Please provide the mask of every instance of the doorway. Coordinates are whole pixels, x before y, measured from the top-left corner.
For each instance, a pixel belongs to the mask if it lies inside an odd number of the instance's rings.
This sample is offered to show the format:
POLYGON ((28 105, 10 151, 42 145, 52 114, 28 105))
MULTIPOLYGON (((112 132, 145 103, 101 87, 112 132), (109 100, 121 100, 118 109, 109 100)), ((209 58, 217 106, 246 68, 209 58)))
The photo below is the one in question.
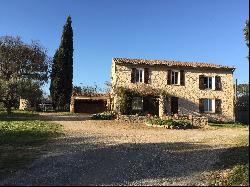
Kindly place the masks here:
POLYGON ((171 97, 171 114, 178 114, 178 97, 171 97))

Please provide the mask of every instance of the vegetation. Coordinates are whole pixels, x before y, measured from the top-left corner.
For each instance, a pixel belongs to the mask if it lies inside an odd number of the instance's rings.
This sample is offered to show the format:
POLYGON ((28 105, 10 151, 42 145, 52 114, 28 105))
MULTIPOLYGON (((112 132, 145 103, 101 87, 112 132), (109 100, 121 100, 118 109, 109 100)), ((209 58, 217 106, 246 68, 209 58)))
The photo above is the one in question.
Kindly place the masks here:
POLYGON ((61 129, 60 125, 55 124, 38 120, 33 120, 29 117, 38 115, 30 112, 20 113, 19 111, 18 115, 12 114, 13 118, 14 116, 23 117, 23 118, 17 120, 14 118, 3 119, 5 113, 1 113, 0 119, 0 161, 0 181, 7 175, 31 162, 41 154, 42 147, 45 143, 61 134, 61 129))
POLYGON ((61 40, 60 47, 57 49, 53 59, 52 70, 50 77, 51 77, 50 93, 52 100, 54 108, 58 110, 69 110, 70 98, 71 98, 72 90, 73 68, 73 31, 71 25, 72 21, 70 16, 68 16, 66 23, 64 26, 61 40))
POLYGON ((248 186, 249 184, 249 137, 247 136, 248 137, 243 137, 239 140, 237 140, 235 147, 232 147, 227 149, 221 154, 219 158, 219 162, 216 163, 215 167, 216 171, 211 175, 210 184, 210 185, 231 186, 248 186))
MULTIPOLYGON (((11 108, 15 106, 19 99, 19 97, 26 96, 31 92, 31 87, 35 86, 39 88, 43 83, 47 81, 48 76, 47 72, 49 63, 49 59, 46 54, 46 50, 38 43, 33 41, 31 44, 26 44, 21 41, 20 37, 5 36, 0 38, 0 98, 0 102, 2 102, 7 111, 9 115, 11 112, 11 108)), ((32 87, 32 92, 35 91, 32 87)))
MULTIPOLYGON (((246 43, 246 44, 249 48, 249 20, 247 20, 245 25, 244 30, 243 30, 246 43)), ((247 57, 249 60, 249 53, 247 57)))
POLYGON ((115 115, 114 113, 110 112, 102 112, 104 113, 100 113, 92 115, 91 118, 93 120, 110 120, 114 119, 115 115))
POLYGON ((148 118, 146 122, 149 124, 162 126, 163 125, 167 126, 168 128, 183 129, 193 128, 193 127, 190 121, 186 120, 182 120, 166 119, 161 119, 158 117, 150 117, 152 118, 148 118))
POLYGON ((132 113, 132 106, 133 96, 132 92, 129 92, 131 91, 125 89, 121 89, 120 92, 120 110, 121 114, 123 114, 128 115, 132 113))
POLYGON ((226 122, 220 123, 216 122, 214 123, 209 123, 210 126, 220 128, 245 128, 249 127, 249 125, 238 122, 234 122, 224 123, 226 122))

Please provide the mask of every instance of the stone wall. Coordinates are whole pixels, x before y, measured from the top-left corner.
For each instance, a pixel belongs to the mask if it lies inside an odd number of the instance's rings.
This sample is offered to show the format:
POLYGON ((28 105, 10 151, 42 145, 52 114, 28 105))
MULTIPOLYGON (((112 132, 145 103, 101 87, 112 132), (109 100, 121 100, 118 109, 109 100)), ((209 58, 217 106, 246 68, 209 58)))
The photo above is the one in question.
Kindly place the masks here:
MULTIPOLYGON (((220 114, 211 113, 201 114, 207 117, 211 120, 228 121, 232 121, 235 119, 234 112, 234 96, 233 75, 232 71, 228 70, 213 69, 187 68, 173 68, 176 70, 185 70, 185 86, 177 85, 167 85, 167 70, 172 68, 165 66, 130 65, 118 65, 113 62, 111 74, 112 78, 112 84, 113 88, 122 87, 133 89, 138 89, 138 87, 148 87, 148 89, 154 88, 164 90, 169 97, 174 96, 179 98, 178 109, 179 107, 179 114, 187 114, 200 115, 199 110, 199 99, 201 98, 222 99, 221 107, 222 113, 220 114), (221 77, 222 89, 221 91, 213 90, 199 90, 199 75, 211 76, 215 76, 217 75, 221 77), (145 67, 149 68, 149 84, 139 83, 131 83, 131 67, 145 68, 145 67)), ((114 100, 114 110, 119 110, 119 97, 114 90, 112 93, 114 100)), ((166 107, 170 105, 166 103, 166 107)), ((166 111, 170 110, 167 107, 166 111)))
MULTIPOLYGON (((188 117, 184 116, 176 116, 170 117, 177 120, 177 119, 188 120, 191 122, 194 127, 197 127, 202 128, 208 125, 208 118, 204 116, 199 116, 189 115, 188 117)), ((116 120, 124 122, 135 123, 145 123, 147 118, 146 116, 132 115, 117 115, 117 116, 116 120)), ((158 126, 160 125, 155 125, 158 126)))
POLYGON ((198 127, 204 127, 208 125, 208 118, 204 116, 192 116, 192 118, 190 120, 193 126, 198 127))
POLYGON ((20 99, 19 102, 19 110, 26 110, 30 108, 29 103, 27 99, 20 99))

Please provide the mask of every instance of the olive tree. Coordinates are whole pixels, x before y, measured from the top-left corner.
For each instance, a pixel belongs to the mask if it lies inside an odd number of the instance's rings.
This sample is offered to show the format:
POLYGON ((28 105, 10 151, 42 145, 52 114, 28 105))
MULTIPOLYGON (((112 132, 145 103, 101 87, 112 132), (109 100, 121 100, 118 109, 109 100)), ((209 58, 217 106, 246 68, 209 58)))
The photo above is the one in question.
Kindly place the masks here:
POLYGON ((14 103, 20 96, 25 95, 25 90, 32 93, 32 90, 28 89, 22 89, 25 84, 23 83, 32 81, 40 85, 44 84, 48 79, 48 69, 50 62, 50 60, 47 55, 47 51, 36 41, 32 41, 31 44, 27 44, 22 41, 20 37, 4 36, 0 38, 0 102, 2 102, 7 111, 9 115, 11 112, 11 108, 14 104, 14 103))

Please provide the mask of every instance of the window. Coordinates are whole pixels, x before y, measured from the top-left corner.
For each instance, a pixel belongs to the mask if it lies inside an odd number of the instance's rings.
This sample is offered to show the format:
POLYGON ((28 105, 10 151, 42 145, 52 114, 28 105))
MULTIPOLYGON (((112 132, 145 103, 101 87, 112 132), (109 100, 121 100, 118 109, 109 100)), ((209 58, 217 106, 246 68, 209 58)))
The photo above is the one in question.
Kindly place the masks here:
POLYGON ((213 99, 205 99, 203 100, 204 112, 208 112, 209 113, 215 112, 215 100, 213 99))
POLYGON ((135 78, 135 82, 144 82, 144 69, 140 68, 137 68, 136 71, 135 78))
POLYGON ((180 83, 180 71, 172 71, 171 74, 171 84, 179 85, 180 83))
POLYGON ((133 100, 132 105, 132 109, 135 110, 142 110, 143 108, 143 98, 141 97, 134 97, 133 100))
POLYGON ((215 77, 204 77, 204 89, 210 89, 215 90, 215 77))

